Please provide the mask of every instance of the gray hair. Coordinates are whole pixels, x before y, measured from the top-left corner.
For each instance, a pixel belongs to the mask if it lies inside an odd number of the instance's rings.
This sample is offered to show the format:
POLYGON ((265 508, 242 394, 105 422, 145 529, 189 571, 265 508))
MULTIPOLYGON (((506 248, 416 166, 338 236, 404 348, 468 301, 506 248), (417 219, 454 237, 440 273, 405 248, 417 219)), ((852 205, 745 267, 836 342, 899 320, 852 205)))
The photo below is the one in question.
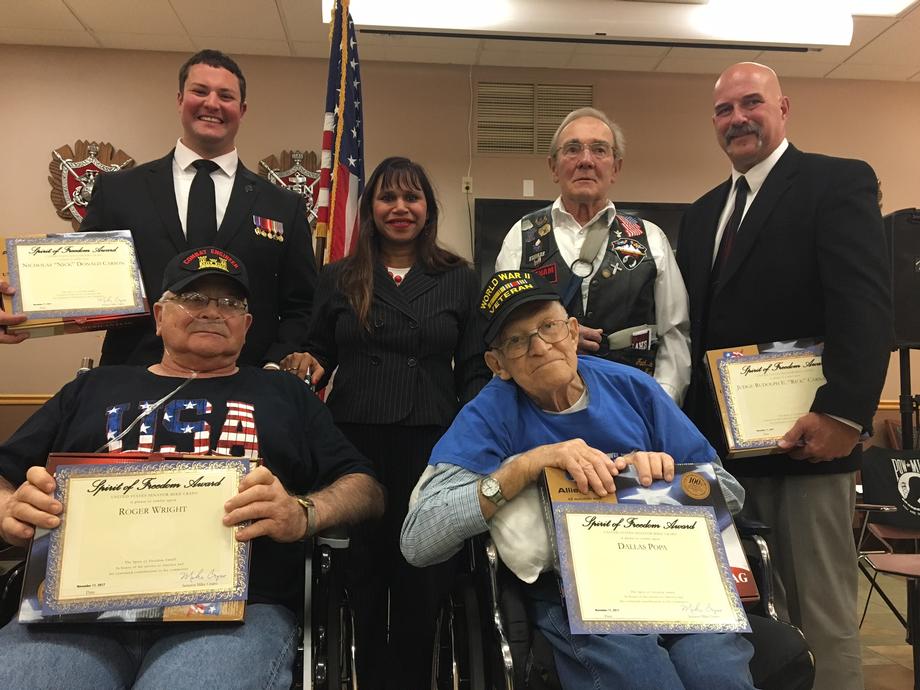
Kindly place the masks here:
POLYGON ((592 107, 583 107, 570 112, 563 120, 554 134, 550 145, 549 156, 554 158, 560 149, 559 139, 562 132, 570 123, 579 118, 590 117, 601 121, 610 129, 613 135, 613 152, 616 159, 622 160, 625 155, 625 136, 620 126, 606 115, 603 111, 592 107))

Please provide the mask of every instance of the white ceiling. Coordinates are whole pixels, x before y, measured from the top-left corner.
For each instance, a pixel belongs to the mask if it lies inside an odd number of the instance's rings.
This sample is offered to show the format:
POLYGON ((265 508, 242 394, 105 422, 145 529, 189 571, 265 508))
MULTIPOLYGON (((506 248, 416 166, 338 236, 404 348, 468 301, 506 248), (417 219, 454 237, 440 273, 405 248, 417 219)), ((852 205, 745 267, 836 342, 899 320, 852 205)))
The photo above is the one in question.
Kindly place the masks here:
MULTIPOLYGON (((365 34, 358 33, 359 50, 362 60, 476 65, 718 74, 728 64, 742 60, 756 60, 770 64, 781 76, 904 81, 920 82, 920 3, 916 3, 898 17, 855 17, 852 45, 802 53, 725 49, 559 43, 365 34)), ((205 47, 219 48, 227 53, 322 58, 328 58, 328 25, 321 22, 320 0, 0 0, 0 44, 64 46, 96 48, 192 52, 205 47)), ((575 12, 579 0, 566 0, 575 12)))

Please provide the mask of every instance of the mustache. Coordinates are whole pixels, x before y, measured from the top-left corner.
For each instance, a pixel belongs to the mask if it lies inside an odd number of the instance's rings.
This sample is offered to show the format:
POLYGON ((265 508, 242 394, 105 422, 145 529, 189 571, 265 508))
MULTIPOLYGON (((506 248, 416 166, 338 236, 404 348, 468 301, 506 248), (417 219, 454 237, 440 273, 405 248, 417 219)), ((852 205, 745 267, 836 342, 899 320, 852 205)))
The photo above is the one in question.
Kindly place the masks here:
POLYGON ((758 139, 762 139, 762 129, 758 123, 750 122, 739 125, 732 125, 725 131, 724 138, 726 145, 734 139, 743 136, 752 134, 758 137, 758 139))

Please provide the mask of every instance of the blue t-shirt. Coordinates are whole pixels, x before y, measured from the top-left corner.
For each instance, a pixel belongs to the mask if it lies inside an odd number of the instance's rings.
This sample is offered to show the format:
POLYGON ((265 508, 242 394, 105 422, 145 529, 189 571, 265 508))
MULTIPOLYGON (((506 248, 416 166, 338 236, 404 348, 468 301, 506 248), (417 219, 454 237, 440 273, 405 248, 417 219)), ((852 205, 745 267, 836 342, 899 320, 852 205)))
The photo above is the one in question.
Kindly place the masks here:
POLYGON ((637 369, 591 356, 578 356, 578 370, 587 386, 589 403, 585 409, 567 414, 557 414, 541 410, 514 382, 493 378, 472 401, 463 408, 451 426, 433 449, 429 464, 450 463, 481 474, 492 473, 507 458, 539 446, 580 438, 590 446, 606 453, 624 454, 636 450, 666 452, 678 463, 693 462, 712 462, 717 453, 654 379, 637 369))

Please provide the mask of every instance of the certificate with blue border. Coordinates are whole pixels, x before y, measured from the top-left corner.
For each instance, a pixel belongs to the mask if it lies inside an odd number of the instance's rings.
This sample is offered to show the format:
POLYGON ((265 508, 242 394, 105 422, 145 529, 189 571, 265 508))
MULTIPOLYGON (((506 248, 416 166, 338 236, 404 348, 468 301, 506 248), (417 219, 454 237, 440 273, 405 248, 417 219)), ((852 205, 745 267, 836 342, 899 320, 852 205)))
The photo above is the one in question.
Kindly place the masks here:
POLYGON ((144 314, 147 308, 141 274, 130 230, 66 234, 32 237, 12 237, 5 240, 8 280, 17 290, 10 300, 12 313, 27 315, 32 320, 63 318, 84 318, 144 314))
POLYGON ((55 498, 65 506, 60 526, 49 534, 47 565, 42 602, 42 614, 49 615, 175 606, 202 602, 245 601, 248 587, 249 543, 235 540, 236 528, 223 525, 224 503, 238 492, 238 485, 251 466, 248 459, 206 460, 183 460, 104 465, 65 465, 57 468, 55 498))
POLYGON ((748 632, 750 628, 731 574, 713 509, 708 506, 683 506, 592 503, 560 503, 553 506, 562 581, 570 628, 574 634, 678 634, 712 632, 748 632))
POLYGON ((709 351, 707 355, 715 396, 724 429, 729 458, 784 452, 778 446, 778 442, 800 417, 809 412, 817 391, 826 381, 823 374, 822 347, 819 343, 809 347, 788 349, 789 343, 776 342, 767 344, 709 351))

